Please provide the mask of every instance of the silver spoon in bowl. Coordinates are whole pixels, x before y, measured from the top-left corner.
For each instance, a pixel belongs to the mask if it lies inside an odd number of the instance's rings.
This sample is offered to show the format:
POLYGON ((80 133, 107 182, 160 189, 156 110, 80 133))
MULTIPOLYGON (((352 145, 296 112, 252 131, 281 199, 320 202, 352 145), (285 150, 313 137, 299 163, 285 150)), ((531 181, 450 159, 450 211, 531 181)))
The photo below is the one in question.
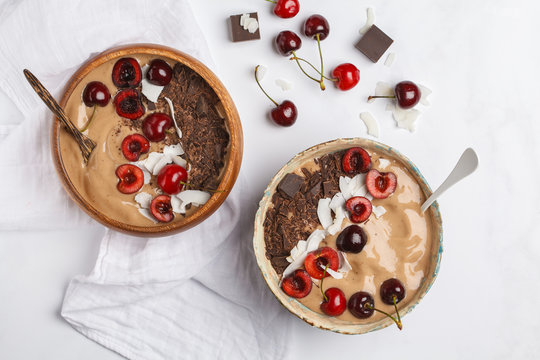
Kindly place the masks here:
POLYGON ((473 173, 476 169, 478 165, 478 158, 476 152, 471 148, 467 148, 463 153, 452 171, 445 180, 432 194, 422 205, 421 208, 422 213, 426 211, 433 202, 449 188, 467 176, 473 173))

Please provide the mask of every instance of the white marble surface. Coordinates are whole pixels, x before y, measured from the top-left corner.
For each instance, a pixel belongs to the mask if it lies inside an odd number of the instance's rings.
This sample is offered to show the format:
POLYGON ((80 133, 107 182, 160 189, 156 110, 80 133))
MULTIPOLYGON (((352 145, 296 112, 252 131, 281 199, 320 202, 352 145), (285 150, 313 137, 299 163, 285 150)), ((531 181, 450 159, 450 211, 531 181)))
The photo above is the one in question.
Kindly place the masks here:
MULTIPOLYGON (((367 136, 358 113, 368 110, 377 118, 381 129, 380 141, 392 145, 414 161, 434 188, 444 179, 465 147, 471 146, 479 153, 480 169, 441 198, 440 203, 444 221, 445 248, 439 277, 420 305, 404 319, 404 331, 391 328, 361 336, 343 336, 315 329, 298 320, 294 321, 290 339, 293 358, 357 358, 446 359, 509 358, 532 359, 540 357, 540 321, 536 306, 540 298, 540 193, 537 186, 540 173, 540 124, 535 103, 540 96, 540 50, 538 44, 540 3, 532 1, 387 1, 383 3, 352 0, 330 1, 303 0, 299 16, 288 21, 272 16, 269 2, 248 0, 225 1, 199 0, 191 2, 216 62, 215 70, 229 90, 240 113, 246 138, 243 171, 251 180, 245 196, 257 202, 271 176, 294 154, 316 143, 340 137, 367 136), (314 83, 302 77, 294 65, 271 49, 274 35, 285 28, 299 32, 302 21, 312 13, 322 13, 330 21, 331 35, 322 43, 328 69, 342 62, 352 62, 361 69, 361 83, 353 90, 344 94, 332 88, 322 93, 314 83), (364 101, 379 81, 395 82, 405 79, 416 81, 433 89, 432 104, 424 113, 414 134, 397 129, 383 102, 368 104, 364 101), (367 6, 375 6, 376 24, 395 40, 390 51, 397 53, 392 67, 371 63, 353 47, 363 23, 367 6), (264 64, 269 68, 263 85, 277 99, 291 99, 297 104, 300 116, 292 128, 277 128, 265 118, 272 104, 259 92, 251 74, 255 64, 264 64), (226 21, 229 15, 258 10, 262 36, 260 41, 237 43, 229 42, 226 21), (285 93, 273 83, 278 77, 294 82, 294 89, 285 93)), ((83 231, 0 232, 0 359, 116 359, 120 357, 76 333, 58 315, 65 287, 70 277, 91 270, 102 230, 99 225, 83 231)), ((0 94, 0 124, 17 124, 18 115, 4 95, 0 94)), ((306 38, 299 55, 317 61, 316 44, 306 38)))

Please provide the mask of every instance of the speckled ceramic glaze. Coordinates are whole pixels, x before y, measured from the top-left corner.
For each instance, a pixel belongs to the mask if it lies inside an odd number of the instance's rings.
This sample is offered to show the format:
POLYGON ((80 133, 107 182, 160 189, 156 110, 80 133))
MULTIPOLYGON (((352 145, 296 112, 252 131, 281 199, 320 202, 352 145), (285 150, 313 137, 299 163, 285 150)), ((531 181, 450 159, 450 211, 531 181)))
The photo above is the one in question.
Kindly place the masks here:
MULTIPOLYGON (((368 323, 359 324, 354 322, 341 320, 317 313, 306 307, 295 299, 285 294, 279 287, 280 278, 265 255, 266 254, 263 225, 267 210, 277 186, 286 174, 293 171, 308 160, 355 146, 376 150, 383 155, 399 160, 407 168, 418 183, 427 199, 432 192, 429 186, 418 169, 411 161, 389 146, 371 140, 358 138, 338 139, 314 146, 298 154, 292 159, 273 177, 265 191, 256 215, 253 242, 255 254, 261 273, 270 289, 283 306, 295 315, 309 324, 319 328, 345 334, 360 334, 380 329, 393 324, 392 320, 386 318, 368 323)), ((402 311, 401 316, 411 311, 429 290, 438 273, 442 252, 442 221, 437 201, 425 213, 432 217, 433 225, 433 236, 431 249, 430 262, 427 273, 419 289, 414 297, 402 311)))

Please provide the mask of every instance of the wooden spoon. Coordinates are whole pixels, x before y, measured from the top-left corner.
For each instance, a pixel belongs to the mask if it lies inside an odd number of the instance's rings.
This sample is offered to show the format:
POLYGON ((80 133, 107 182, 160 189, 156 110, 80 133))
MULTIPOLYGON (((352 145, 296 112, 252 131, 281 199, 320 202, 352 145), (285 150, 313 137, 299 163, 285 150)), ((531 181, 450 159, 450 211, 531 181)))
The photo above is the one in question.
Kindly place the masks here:
POLYGON ((28 69, 24 69, 24 75, 34 90, 51 111, 57 116, 69 132, 70 132, 77 142, 81 150, 84 161, 87 163, 93 150, 96 146, 95 142, 80 132, 76 126, 70 121, 64 111, 49 92, 33 74, 28 69))

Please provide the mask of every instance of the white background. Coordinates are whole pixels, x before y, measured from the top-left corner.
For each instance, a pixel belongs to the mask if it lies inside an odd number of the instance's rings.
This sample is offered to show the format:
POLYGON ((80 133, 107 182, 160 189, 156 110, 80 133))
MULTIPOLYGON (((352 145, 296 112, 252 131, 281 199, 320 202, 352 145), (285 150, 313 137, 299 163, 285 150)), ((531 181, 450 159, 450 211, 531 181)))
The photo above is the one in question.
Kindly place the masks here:
MULTIPOLYGON (((368 136, 358 114, 368 110, 377 118, 382 132, 379 140, 397 148, 417 164, 433 188, 442 182, 465 147, 474 147, 480 157, 480 169, 439 200, 444 222, 444 250, 439 278, 419 306, 405 318, 402 333, 393 327, 362 336, 345 336, 315 329, 298 320, 293 321, 290 341, 293 358, 330 359, 371 359, 540 358, 540 317, 537 306, 540 302, 540 194, 538 187, 540 172, 540 129, 537 106, 540 97, 539 4, 533 1, 395 1, 373 2, 353 0, 328 1, 302 0, 300 15, 286 21, 271 14, 272 5, 262 0, 223 1, 199 0, 190 2, 216 62, 215 70, 230 92, 241 115, 245 139, 245 152, 242 170, 251 183, 244 195, 257 202, 270 178, 294 154, 317 143, 341 137, 368 136), (314 82, 302 77, 295 65, 272 49, 273 37, 286 28, 299 33, 303 19, 314 13, 324 14, 331 26, 331 34, 322 44, 328 70, 343 62, 353 62, 361 71, 361 84, 344 94, 331 87, 322 93, 314 82), (424 109, 415 134, 397 128, 383 101, 368 105, 365 100, 379 80, 394 83, 406 79, 418 82, 432 89, 431 106, 424 109), (394 65, 373 64, 354 48, 369 5, 375 8, 376 24, 396 41, 389 51, 397 53, 394 65), (291 99, 299 109, 298 121, 292 128, 279 128, 266 119, 272 105, 259 91, 251 74, 256 63, 269 67, 262 85, 278 100, 291 99), (259 13, 262 40, 233 44, 229 39, 226 19, 230 15, 254 11, 259 13), (294 83, 294 89, 285 93, 273 83, 279 77, 294 83)), ((92 270, 102 229, 98 224, 87 231, 0 232, 0 359, 116 359, 120 357, 85 338, 67 325, 58 315, 66 285, 72 276, 92 270)), ((17 123, 17 112, 2 93, 0 97, 0 123, 17 123)), ((317 62, 316 43, 304 37, 300 55, 317 62)))

